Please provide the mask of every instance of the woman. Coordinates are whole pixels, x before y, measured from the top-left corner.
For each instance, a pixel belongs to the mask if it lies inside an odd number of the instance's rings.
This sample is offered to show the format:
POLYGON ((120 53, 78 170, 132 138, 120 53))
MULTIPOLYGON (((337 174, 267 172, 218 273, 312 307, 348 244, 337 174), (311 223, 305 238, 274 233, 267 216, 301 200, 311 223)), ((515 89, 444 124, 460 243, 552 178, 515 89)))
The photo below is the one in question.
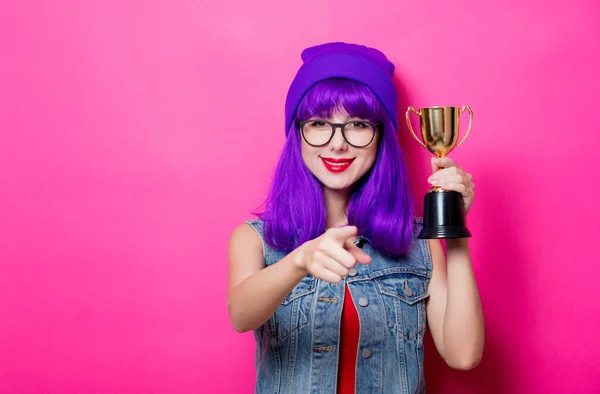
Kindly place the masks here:
MULTIPOLYGON (((302 54, 303 63, 290 87, 286 101, 286 141, 265 206, 258 219, 245 222, 233 231, 229 246, 229 279, 228 308, 234 328, 240 332, 254 330, 256 341, 257 393, 420 393, 425 392, 423 374, 423 340, 427 324, 441 357, 454 369, 471 369, 479 363, 483 351, 484 333, 481 306, 466 239, 447 239, 445 255, 439 240, 420 240, 415 237, 423 223, 414 216, 414 206, 405 160, 397 139, 398 99, 392 80, 394 65, 378 50, 353 44, 329 43, 306 49, 302 54)), ((431 184, 462 193, 466 216, 474 198, 472 177, 448 158, 432 160, 431 184)))

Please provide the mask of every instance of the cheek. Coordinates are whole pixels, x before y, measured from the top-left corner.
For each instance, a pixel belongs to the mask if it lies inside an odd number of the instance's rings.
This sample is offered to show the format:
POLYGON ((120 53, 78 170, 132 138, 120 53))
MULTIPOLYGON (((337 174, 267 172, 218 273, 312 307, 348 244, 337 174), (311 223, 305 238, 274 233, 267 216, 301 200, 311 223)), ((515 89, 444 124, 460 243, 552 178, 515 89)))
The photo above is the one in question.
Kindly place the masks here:
POLYGON ((377 133, 372 145, 369 146, 370 152, 369 150, 370 162, 370 166, 371 168, 374 164, 376 160, 379 153, 380 144, 380 140, 381 134, 377 133))
POLYGON ((305 164, 311 171, 315 169, 315 167, 318 163, 318 157, 320 153, 320 149, 312 147, 306 144, 303 144, 301 150, 301 155, 303 160, 305 164))
POLYGON ((376 145, 375 147, 364 154, 363 159, 365 167, 365 172, 369 170, 374 164, 376 160, 377 156, 377 152, 376 145))

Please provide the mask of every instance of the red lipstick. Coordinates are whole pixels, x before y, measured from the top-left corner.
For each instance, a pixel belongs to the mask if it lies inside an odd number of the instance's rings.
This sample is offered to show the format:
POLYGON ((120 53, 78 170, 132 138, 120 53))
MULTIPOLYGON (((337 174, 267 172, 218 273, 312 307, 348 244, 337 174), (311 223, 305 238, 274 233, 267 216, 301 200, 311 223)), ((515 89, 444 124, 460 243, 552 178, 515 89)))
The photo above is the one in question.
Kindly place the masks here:
POLYGON ((336 173, 340 173, 348 169, 354 160, 354 158, 350 159, 344 158, 330 158, 320 157, 324 164, 327 169, 331 172, 336 173))

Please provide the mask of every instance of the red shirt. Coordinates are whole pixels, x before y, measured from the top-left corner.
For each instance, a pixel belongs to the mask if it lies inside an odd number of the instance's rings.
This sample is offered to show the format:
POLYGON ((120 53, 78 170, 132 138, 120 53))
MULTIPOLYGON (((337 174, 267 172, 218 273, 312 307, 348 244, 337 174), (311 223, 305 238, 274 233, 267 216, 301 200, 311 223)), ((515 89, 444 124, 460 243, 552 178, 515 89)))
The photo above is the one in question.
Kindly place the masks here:
POLYGON ((347 285, 345 286, 345 294, 341 321, 339 358, 340 358, 337 382, 337 394, 355 394, 356 360, 357 356, 360 327, 358 313, 355 307, 347 285))

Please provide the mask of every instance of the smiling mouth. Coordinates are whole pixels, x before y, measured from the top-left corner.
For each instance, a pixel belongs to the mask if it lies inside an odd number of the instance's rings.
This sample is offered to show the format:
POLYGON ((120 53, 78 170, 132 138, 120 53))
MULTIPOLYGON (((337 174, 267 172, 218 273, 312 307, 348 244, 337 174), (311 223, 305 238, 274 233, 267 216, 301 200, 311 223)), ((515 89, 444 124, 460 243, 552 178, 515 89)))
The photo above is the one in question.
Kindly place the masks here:
POLYGON ((324 164, 327 169, 331 172, 336 173, 340 173, 348 169, 352 163, 356 158, 348 159, 340 159, 328 158, 320 157, 324 164))

